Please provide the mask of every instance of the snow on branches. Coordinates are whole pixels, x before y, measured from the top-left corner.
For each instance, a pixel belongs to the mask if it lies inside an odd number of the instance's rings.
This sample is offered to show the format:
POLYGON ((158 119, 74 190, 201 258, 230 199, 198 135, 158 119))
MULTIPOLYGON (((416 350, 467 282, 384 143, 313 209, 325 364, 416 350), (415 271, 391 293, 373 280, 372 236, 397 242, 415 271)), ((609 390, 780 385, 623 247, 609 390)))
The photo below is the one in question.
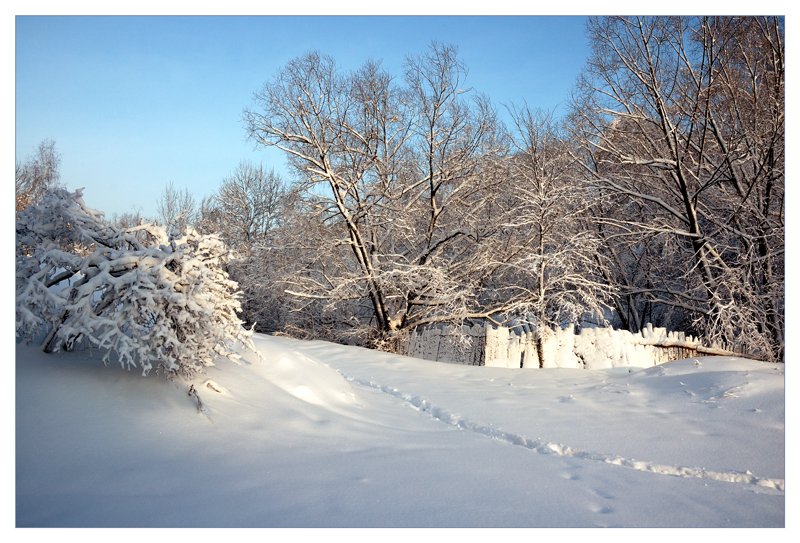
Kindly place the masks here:
POLYGON ((128 369, 140 366, 145 376, 155 367, 169 375, 180 374, 188 376, 212 364, 216 357, 226 357, 237 362, 239 356, 234 350, 237 342, 252 349, 251 332, 243 328, 237 314, 240 309, 238 285, 230 279, 223 267, 227 253, 224 243, 216 236, 199 234, 192 230, 169 237, 163 227, 143 224, 124 230, 107 223, 100 213, 85 207, 81 189, 73 193, 58 188, 46 194, 39 204, 29 207, 18 215, 16 227, 16 333, 21 340, 40 341, 45 352, 71 350, 80 343, 105 350, 104 363, 115 360, 128 369))

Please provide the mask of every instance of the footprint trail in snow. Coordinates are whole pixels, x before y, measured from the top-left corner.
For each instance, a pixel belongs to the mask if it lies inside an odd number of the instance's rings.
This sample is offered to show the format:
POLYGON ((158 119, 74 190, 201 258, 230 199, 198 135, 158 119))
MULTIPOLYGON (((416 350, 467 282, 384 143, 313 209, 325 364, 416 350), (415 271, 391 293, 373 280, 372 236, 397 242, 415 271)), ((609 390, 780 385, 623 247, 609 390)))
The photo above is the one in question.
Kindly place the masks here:
POLYGON ((347 375, 337 370, 347 380, 360 386, 373 389, 400 399, 422 412, 428 414, 437 421, 463 430, 467 430, 490 438, 525 448, 540 454, 569 457, 615 465, 643 472, 687 478, 695 478, 747 485, 784 493, 785 479, 759 477, 750 472, 724 471, 709 470, 697 467, 674 466, 632 459, 619 456, 575 449, 569 446, 540 439, 532 439, 515 433, 509 432, 453 414, 423 398, 403 392, 397 388, 347 375))

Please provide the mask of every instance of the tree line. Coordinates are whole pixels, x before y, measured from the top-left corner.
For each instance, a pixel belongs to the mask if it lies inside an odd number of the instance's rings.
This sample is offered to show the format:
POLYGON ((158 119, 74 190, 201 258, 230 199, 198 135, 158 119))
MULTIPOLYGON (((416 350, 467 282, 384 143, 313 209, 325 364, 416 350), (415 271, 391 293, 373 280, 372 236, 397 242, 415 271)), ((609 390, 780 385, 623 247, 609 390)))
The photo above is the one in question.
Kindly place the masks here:
MULTIPOLYGON (((241 163, 221 184, 217 193, 197 204, 189 193, 168 186, 159 203, 160 222, 178 234, 192 225, 200 234, 218 234, 231 249, 226 269, 242 291, 241 318, 259 330, 393 349, 415 327, 484 319, 500 323, 524 322, 541 329, 582 323, 607 324, 638 332, 649 322, 772 361, 784 359, 784 22, 778 17, 605 17, 590 19, 587 26, 592 51, 563 120, 525 105, 505 107, 505 122, 487 97, 467 88, 467 70, 453 46, 433 43, 424 54, 408 57, 401 75, 390 74, 373 60, 354 70, 343 70, 329 57, 315 51, 290 61, 257 92, 243 119, 248 134, 257 144, 282 150, 290 167, 287 180, 260 165, 241 163)), ((140 217, 115 217, 119 227, 133 227, 140 217)), ((17 166, 17 201, 20 205, 20 172, 32 169, 17 166)))

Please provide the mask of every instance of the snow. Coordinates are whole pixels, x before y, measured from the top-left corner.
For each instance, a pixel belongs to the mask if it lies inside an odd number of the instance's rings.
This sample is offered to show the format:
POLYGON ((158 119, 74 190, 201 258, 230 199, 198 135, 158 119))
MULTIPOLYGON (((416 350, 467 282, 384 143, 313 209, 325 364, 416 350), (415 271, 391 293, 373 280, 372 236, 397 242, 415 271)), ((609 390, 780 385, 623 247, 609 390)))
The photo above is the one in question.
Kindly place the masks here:
POLYGON ((243 329, 237 313, 241 310, 237 284, 230 280, 224 266, 229 251, 217 235, 203 235, 190 229, 171 237, 163 226, 142 223, 132 229, 123 229, 105 221, 101 212, 87 208, 82 197, 82 189, 72 192, 58 188, 46 191, 39 203, 16 214, 16 337, 30 339, 46 332, 45 351, 69 350, 76 341, 104 349, 106 362, 112 357, 130 368, 141 366, 144 374, 150 373, 153 361, 173 372, 188 375, 212 364, 217 356, 239 357, 225 347, 230 340, 238 340, 248 344, 250 332, 243 329))
POLYGON ((239 365, 224 359, 191 381, 169 381, 103 364, 85 353, 44 354, 35 348, 16 345, 16 527, 548 527, 783 527, 785 523, 785 440, 784 365, 724 357, 689 359, 653 367, 596 370, 487 368, 433 362, 318 341, 307 342, 255 334, 253 338, 262 360, 251 354, 239 365), (190 382, 196 387, 202 408, 188 394, 190 382))

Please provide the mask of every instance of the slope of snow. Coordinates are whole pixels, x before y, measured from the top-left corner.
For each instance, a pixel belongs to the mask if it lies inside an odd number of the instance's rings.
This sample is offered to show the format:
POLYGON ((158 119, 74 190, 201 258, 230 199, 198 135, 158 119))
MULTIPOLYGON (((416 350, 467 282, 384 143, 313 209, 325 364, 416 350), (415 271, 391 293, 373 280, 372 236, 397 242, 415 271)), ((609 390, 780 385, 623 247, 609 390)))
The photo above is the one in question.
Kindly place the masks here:
POLYGON ((16 525, 20 527, 782 527, 785 523, 784 366, 730 358, 689 359, 642 370, 501 369, 437 363, 322 342, 307 342, 256 335, 255 342, 263 357, 239 366, 224 360, 193 382, 203 406, 198 409, 185 383, 171 383, 102 364, 81 354, 45 355, 30 347, 16 346, 16 525))

